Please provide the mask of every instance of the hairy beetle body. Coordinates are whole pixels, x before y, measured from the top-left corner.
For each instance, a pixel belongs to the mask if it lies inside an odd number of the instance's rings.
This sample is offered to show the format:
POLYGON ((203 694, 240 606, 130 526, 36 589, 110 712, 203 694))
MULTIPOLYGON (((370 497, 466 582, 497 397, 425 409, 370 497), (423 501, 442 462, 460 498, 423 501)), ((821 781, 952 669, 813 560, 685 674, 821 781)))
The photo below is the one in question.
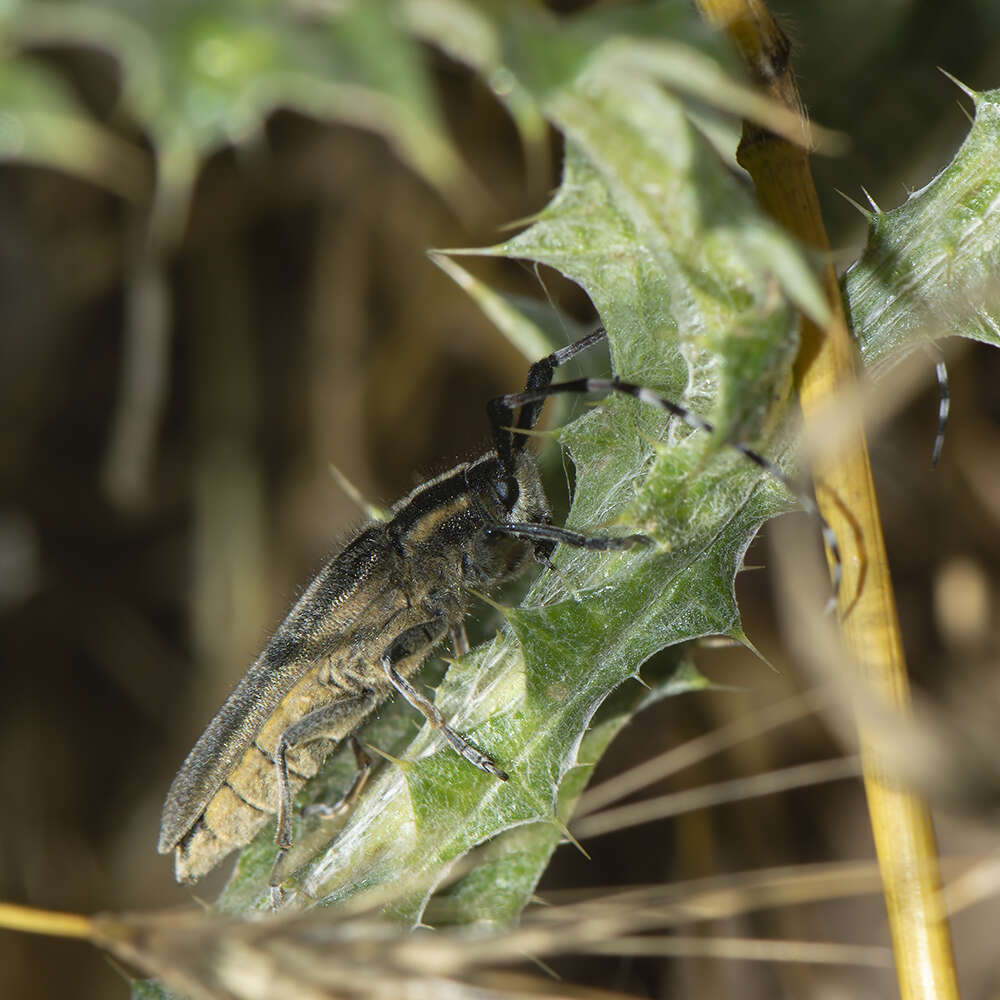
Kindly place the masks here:
POLYGON ((393 508, 391 520, 370 524, 322 568, 191 751, 171 785, 164 807, 158 850, 174 853, 177 880, 194 881, 215 867, 229 852, 248 843, 259 829, 317 770, 336 744, 351 734, 397 685, 389 671, 406 680, 441 639, 460 627, 467 609, 469 588, 485 592, 517 572, 539 544, 496 531, 498 524, 521 522, 546 525, 550 518, 533 457, 522 451, 515 467, 516 490, 505 494, 507 479, 494 453, 463 464, 417 488, 393 508), (281 788, 278 748, 285 739, 286 788, 281 788))

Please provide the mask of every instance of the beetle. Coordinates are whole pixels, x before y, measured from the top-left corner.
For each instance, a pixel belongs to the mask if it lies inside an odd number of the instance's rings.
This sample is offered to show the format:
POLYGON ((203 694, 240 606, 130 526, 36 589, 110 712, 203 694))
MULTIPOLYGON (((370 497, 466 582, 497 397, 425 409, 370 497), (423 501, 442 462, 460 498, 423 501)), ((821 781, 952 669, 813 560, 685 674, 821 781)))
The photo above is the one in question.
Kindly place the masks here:
MULTIPOLYGON (((263 824, 276 814, 276 842, 280 850, 272 875, 273 885, 282 855, 292 846, 293 796, 341 741, 349 739, 359 768, 352 786, 332 811, 347 809, 361 792, 370 764, 353 735, 368 715, 394 691, 400 693, 470 763, 504 782, 508 777, 489 756, 451 728, 435 706, 415 690, 408 679, 448 634, 459 643, 472 592, 486 593, 518 573, 532 560, 547 565, 557 543, 598 551, 622 550, 651 543, 647 535, 587 535, 554 525, 533 454, 526 450, 527 434, 535 427, 547 397, 559 393, 618 392, 656 406, 698 431, 713 432, 713 424, 641 386, 615 378, 551 382, 556 368, 607 336, 601 327, 531 365, 524 390, 490 400, 487 408, 494 449, 419 486, 392 508, 389 520, 370 523, 322 567, 192 749, 170 786, 164 806, 158 848, 161 853, 174 853, 177 881, 193 882, 214 868, 232 851, 249 843, 263 824)), ((744 444, 730 445, 792 490, 820 521, 837 566, 836 542, 810 497, 799 495, 779 467, 744 444)))
POLYGON ((174 854, 177 881, 193 882, 214 868, 230 851, 248 844, 260 827, 276 814, 276 842, 282 851, 292 847, 293 796, 341 740, 351 738, 359 768, 354 784, 335 809, 348 806, 361 790, 369 764, 352 734, 377 705, 395 690, 420 711, 464 759, 503 781, 508 777, 490 758, 449 727, 434 705, 420 695, 407 680, 443 638, 460 635, 472 591, 487 593, 519 572, 532 558, 545 563, 557 543, 598 550, 618 550, 649 542, 645 535, 587 536, 555 526, 524 431, 535 427, 555 369, 606 335, 603 328, 533 364, 523 393, 493 399, 487 406, 495 449, 422 484, 393 506, 389 520, 369 524, 322 567, 194 746, 170 786, 163 809, 158 851, 174 854))

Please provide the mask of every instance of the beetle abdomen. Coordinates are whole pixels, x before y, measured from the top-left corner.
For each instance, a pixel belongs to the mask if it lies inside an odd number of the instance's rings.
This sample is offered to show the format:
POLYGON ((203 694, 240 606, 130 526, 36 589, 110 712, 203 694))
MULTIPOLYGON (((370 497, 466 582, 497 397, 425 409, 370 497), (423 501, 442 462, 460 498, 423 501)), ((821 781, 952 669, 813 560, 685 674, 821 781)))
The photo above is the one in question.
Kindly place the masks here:
MULTIPOLYGON (((274 756, 280 736, 291 724, 319 706, 336 699, 336 692, 320 681, 320 668, 314 668, 288 692, 246 748, 242 756, 211 797, 200 814, 176 844, 175 870, 178 881, 194 881, 215 867, 230 851, 246 845, 278 809, 277 782, 274 756)), ((337 743, 327 739, 317 739, 291 749, 287 754, 289 780, 293 794, 314 775, 337 743)))

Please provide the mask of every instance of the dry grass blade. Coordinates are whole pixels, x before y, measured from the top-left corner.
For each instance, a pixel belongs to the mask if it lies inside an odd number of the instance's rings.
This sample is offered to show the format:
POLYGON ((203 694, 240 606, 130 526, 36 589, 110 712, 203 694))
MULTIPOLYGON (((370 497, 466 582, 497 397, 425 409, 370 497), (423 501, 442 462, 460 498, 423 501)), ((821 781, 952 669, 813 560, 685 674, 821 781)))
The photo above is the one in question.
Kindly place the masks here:
POLYGON ((604 782, 589 789, 581 796, 575 815, 577 821, 599 809, 725 750, 741 742, 755 738, 773 729, 799 720, 822 707, 827 702, 827 694, 817 691, 791 697, 748 715, 743 716, 720 728, 715 729, 625 771, 604 782))
POLYGON ((661 937, 622 938, 590 949, 592 953, 635 956, 680 957, 703 957, 720 959, 794 963, 829 964, 845 965, 849 964, 882 967, 891 964, 891 954, 887 949, 875 946, 849 945, 820 942, 714 937, 702 938, 677 936, 661 937))
POLYGON ((199 912, 83 916, 48 913, 11 906, 0 908, 0 919, 19 929, 88 938, 126 964, 197 1000, 332 1000, 338 998, 457 997, 508 1000, 538 996, 606 1000, 619 994, 558 982, 522 967, 562 954, 678 956, 790 963, 884 966, 890 959, 885 948, 836 942, 741 938, 729 936, 662 936, 667 929, 729 919, 752 911, 841 899, 878 892, 880 879, 874 862, 852 862, 754 871, 680 883, 607 891, 594 898, 534 909, 519 928, 410 933, 397 924, 353 911, 347 916, 332 908, 250 922, 226 920, 199 912))
MULTIPOLYGON (((874 862, 858 861, 782 867, 717 876, 664 885, 633 887, 621 890, 607 889, 585 899, 537 910, 531 916, 531 921, 541 923, 548 921, 562 922, 617 906, 624 913, 656 913, 662 925, 703 920, 718 920, 754 910, 851 897, 877 891, 879 887, 877 867, 874 862)), ((572 899, 580 894, 578 889, 546 894, 551 900, 572 899)))
POLYGON ((339 997, 390 1000, 400 997, 460 997, 504 998, 559 995, 577 997, 609 995, 566 987, 553 994, 550 980, 543 976, 508 973, 495 978, 465 958, 460 938, 443 935, 414 936, 389 922, 347 921, 316 913, 295 919, 270 919, 253 924, 215 920, 198 915, 170 917, 97 918, 97 941, 121 959, 198 1000, 222 998, 290 1000, 332 1000, 339 997))
POLYGON ((962 910, 1000 895, 1000 850, 979 861, 969 869, 946 884, 942 890, 942 895, 947 912, 952 915, 962 910))
MULTIPOLYGON (((527 961, 567 953, 662 953, 671 946, 659 938, 637 939, 636 934, 692 922, 725 918, 754 909, 877 892, 878 880, 874 865, 862 863, 746 873, 683 884, 628 890, 573 904, 537 909, 519 927, 511 930, 421 933, 414 935, 389 922, 354 916, 348 920, 331 910, 267 919, 252 923, 222 920, 199 913, 103 916, 91 920, 91 939, 120 959, 197 1000, 279 998, 326 1000, 333 998, 459 997, 607 997, 613 995, 566 984, 515 969, 527 961)), ((875 950, 815 942, 738 942, 720 938, 678 948, 677 954, 708 953, 722 957, 788 961, 876 963, 875 950)))
POLYGON ((595 837, 639 824, 667 818, 683 813, 750 798, 857 776, 860 772, 860 761, 852 757, 798 765, 748 777, 729 780, 651 799, 590 815, 573 823, 570 830, 578 838, 595 837))

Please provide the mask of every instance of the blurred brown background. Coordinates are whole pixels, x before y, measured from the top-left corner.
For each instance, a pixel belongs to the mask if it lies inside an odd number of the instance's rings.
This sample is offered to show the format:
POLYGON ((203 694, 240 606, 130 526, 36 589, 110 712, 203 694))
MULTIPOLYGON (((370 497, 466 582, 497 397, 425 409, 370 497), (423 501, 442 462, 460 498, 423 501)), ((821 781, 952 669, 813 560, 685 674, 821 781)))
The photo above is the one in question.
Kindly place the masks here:
MULTIPOLYGON (((464 224, 375 137, 280 112, 269 124, 265 143, 246 154, 220 153, 202 171, 182 247, 169 264, 169 356, 149 359, 149 378, 165 385, 164 406, 147 474, 137 465, 115 497, 107 465, 112 439, 145 414, 120 398, 134 221, 122 202, 78 180, 18 165, 0 165, 0 279, 4 316, 0 370, 0 657, 0 899, 81 911, 177 905, 192 895, 173 884, 171 861, 154 853, 161 799, 184 754, 324 555, 361 517, 327 471, 332 461, 370 498, 387 504, 425 477, 480 449, 486 440, 485 399, 521 385, 527 365, 425 255, 425 248, 496 243, 503 223, 538 210, 554 186, 528 190, 516 133, 489 93, 460 68, 429 55, 455 141, 495 201, 473 228, 464 224)), ((940 470, 927 471, 937 406, 930 361, 924 388, 874 441, 879 487, 911 671, 945 705, 973 699, 1000 713, 996 621, 1000 509, 1000 366, 995 353, 975 345, 951 356, 953 418, 940 470)), ((853 261, 864 238, 864 221, 833 191, 867 188, 883 207, 892 207, 946 164, 969 126, 939 65, 981 90, 1000 85, 1000 9, 990 2, 786 3, 804 97, 815 119, 851 136, 851 152, 816 164, 817 181, 842 263, 853 261)), ((545 886, 679 879, 762 866, 872 856, 860 785, 842 783, 724 808, 594 841, 591 862, 563 848, 545 886)), ((705 652, 698 663, 713 679, 745 686, 745 692, 683 698, 648 711, 614 746, 603 775, 769 702, 802 684, 774 629, 767 573, 753 571, 739 581, 749 635, 780 673, 740 652, 705 652)), ((891 977, 869 971, 695 962, 602 962, 599 969, 562 970, 642 995, 778 996, 891 995, 891 977)), ((4 997, 124 997, 127 988, 106 960, 84 946, 0 933, 4 997)), ((885 943, 883 911, 878 899, 766 914, 727 930, 734 933, 885 943)), ((827 756, 836 751, 823 725, 809 722, 748 745, 670 783, 663 791, 827 756)), ((954 925, 961 973, 968 997, 1000 996, 996 902, 960 914, 954 925)), ((114 67, 95 54, 55 57, 98 116, 108 114, 116 93, 114 67)), ((959 816, 940 820, 944 852, 995 846, 997 828, 959 816)), ((484 261, 477 271, 501 288, 544 296, 531 269, 484 261)), ((758 541, 747 562, 760 564, 768 550, 758 541)))

